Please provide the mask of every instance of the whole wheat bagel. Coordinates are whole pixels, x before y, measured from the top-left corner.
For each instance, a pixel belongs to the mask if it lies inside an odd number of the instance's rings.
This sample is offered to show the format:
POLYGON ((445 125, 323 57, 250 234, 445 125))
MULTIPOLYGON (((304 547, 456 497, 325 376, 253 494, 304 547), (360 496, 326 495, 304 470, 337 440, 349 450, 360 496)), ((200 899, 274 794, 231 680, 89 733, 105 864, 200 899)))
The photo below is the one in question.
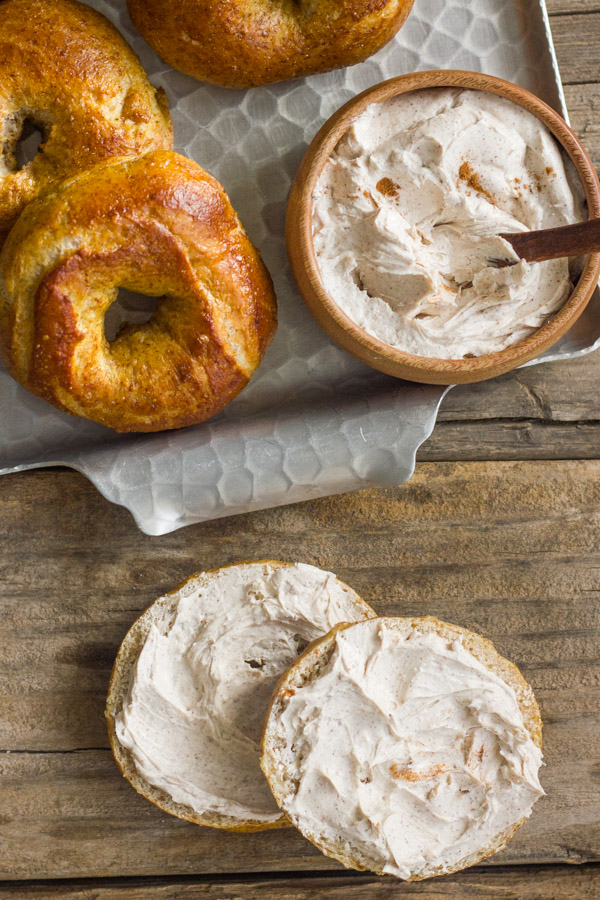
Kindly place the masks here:
POLYGON ((86 168, 104 158, 172 148, 172 129, 165 95, 151 85, 137 57, 114 27, 102 15, 75 0, 2 0, 0 9, 0 244, 25 205, 54 183, 86 168), (40 151, 24 168, 18 169, 16 147, 26 125, 36 126, 43 133, 40 151))
POLYGON ((408 870, 401 876, 410 882, 453 872, 476 864, 502 848, 526 819, 528 805, 542 793, 536 778, 541 759, 542 723, 534 694, 515 665, 499 655, 491 643, 479 635, 429 617, 411 619, 383 617, 371 622, 339 626, 312 644, 282 676, 274 692, 263 732, 261 764, 277 803, 290 820, 323 853, 350 868, 398 875, 402 865, 408 870), (483 679, 480 691, 461 687, 461 677, 472 667, 483 679), (505 735, 513 733, 516 748, 526 748, 513 766, 505 735), (427 650, 414 642, 428 637, 438 643, 427 670, 427 650), (486 832, 476 814, 477 807, 496 811, 486 832), (440 844, 425 844, 429 853, 419 848, 428 828, 444 848, 440 859, 440 844), (460 840, 471 822, 473 838, 465 847, 460 840), (340 706, 335 715, 326 713, 330 697, 340 706), (512 810, 509 803, 518 789, 526 791, 512 810), (457 654, 454 671, 450 668, 445 654, 457 654), (437 798, 447 796, 446 808, 436 809, 437 798), (455 830, 446 845, 445 823, 455 830), (319 693, 319 685, 329 685, 330 693, 319 693), (463 766, 456 765, 456 757, 465 753, 463 766), (315 747, 324 751, 317 764, 315 747), (480 721, 476 711, 484 708, 480 721))
POLYGON ((128 0, 128 8, 133 22, 147 41, 168 64, 200 80, 236 89, 286 80, 355 64, 374 54, 392 38, 407 18, 415 0, 284 0, 274 3, 270 0, 128 0))
POLYGON ((0 252, 0 350, 9 371, 22 385, 62 410, 97 421, 118 431, 154 431, 199 423, 218 411, 243 388, 259 364, 276 326, 276 302, 269 274, 244 231, 221 185, 192 161, 170 151, 158 151, 145 156, 106 161, 62 183, 25 208, 0 252), (105 337, 104 317, 121 287, 160 298, 154 316, 142 326, 125 326, 111 344, 105 337))
POLYGON ((274 681, 305 644, 340 621, 359 621, 376 615, 354 591, 330 573, 306 565, 264 560, 237 564, 195 574, 170 593, 156 601, 134 622, 122 643, 113 667, 106 708, 110 742, 118 767, 135 789, 162 810, 197 824, 235 831, 256 831, 288 825, 271 796, 259 766, 260 734, 274 681), (167 718, 176 709, 181 718, 174 723, 167 718), (186 741, 187 727, 195 738, 186 741))

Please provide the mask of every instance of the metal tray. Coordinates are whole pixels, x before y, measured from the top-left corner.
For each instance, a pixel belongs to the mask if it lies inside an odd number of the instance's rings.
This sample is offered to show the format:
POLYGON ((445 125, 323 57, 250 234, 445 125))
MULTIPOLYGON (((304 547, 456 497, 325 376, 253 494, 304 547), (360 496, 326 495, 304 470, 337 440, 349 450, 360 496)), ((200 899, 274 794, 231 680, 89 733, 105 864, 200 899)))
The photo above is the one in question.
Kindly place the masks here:
MULTIPOLYGON (((125 10, 125 0, 91 0, 90 4, 109 17, 136 50, 154 83, 165 87, 171 103, 177 149, 198 161, 222 182, 273 276, 279 301, 279 331, 263 365, 247 389, 224 412, 207 423, 176 432, 122 437, 94 424, 58 412, 17 385, 0 370, 0 474, 60 463, 83 472, 108 499, 129 509, 142 531, 158 536, 190 523, 375 485, 402 483, 412 476, 416 450, 432 431, 445 388, 413 385, 374 373, 334 346, 311 319, 297 293, 286 262, 283 229, 287 192, 307 145, 322 123, 348 99, 379 80, 418 69, 465 68, 503 76, 531 90, 566 114, 544 0, 417 0, 410 18, 395 40, 377 55, 355 67, 289 83, 239 92, 203 85, 163 64, 134 29, 125 10)), ((600 342, 600 296, 597 290, 585 316, 544 358, 560 360, 588 353, 600 342)))

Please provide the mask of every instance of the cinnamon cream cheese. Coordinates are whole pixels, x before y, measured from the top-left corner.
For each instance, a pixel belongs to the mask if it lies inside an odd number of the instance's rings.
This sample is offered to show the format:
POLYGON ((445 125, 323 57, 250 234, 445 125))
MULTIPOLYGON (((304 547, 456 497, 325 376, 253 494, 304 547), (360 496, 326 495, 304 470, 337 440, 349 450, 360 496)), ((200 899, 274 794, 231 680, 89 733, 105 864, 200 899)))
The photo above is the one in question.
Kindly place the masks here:
POLYGON ((369 106, 342 137, 322 172, 313 199, 313 233, 315 253, 324 288, 345 314, 370 334, 394 348, 421 356, 454 359, 497 352, 518 342, 543 325, 563 305, 573 289, 568 259, 498 268, 490 267, 489 258, 519 260, 512 247, 497 234, 561 226, 585 219, 583 189, 547 128, 532 114, 499 96, 472 90, 432 89, 412 92, 369 106))
POLYGON ((210 811, 266 823, 277 821, 281 815, 259 767, 259 749, 262 727, 276 679, 297 657, 307 644, 341 622, 355 622, 375 614, 353 591, 332 574, 304 564, 247 563, 197 575, 182 585, 175 605, 158 607, 136 663, 130 689, 115 723, 118 742, 131 751, 137 770, 150 784, 165 791, 175 802, 187 805, 198 813, 210 811))
POLYGON ((489 668, 480 663, 459 638, 451 642, 435 632, 398 633, 377 619, 338 632, 332 656, 317 676, 296 689, 281 712, 277 733, 288 750, 281 757, 297 790, 285 801, 285 809, 294 824, 301 822, 303 833, 318 836, 321 844, 345 845, 347 855, 370 861, 371 868, 405 878, 439 874, 484 851, 496 837, 530 814, 534 801, 544 793, 537 776, 543 756, 525 726, 515 691, 489 668))

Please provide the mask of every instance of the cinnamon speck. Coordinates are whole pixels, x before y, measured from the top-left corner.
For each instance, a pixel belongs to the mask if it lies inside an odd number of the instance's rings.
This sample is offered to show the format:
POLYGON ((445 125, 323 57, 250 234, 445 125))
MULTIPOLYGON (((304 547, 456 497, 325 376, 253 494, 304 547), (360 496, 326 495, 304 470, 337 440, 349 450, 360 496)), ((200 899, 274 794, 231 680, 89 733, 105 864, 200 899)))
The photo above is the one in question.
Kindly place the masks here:
POLYGON ((482 184, 479 176, 473 169, 470 163, 466 160, 464 160, 461 165, 459 171, 459 180, 463 181, 474 191, 487 198, 490 202, 495 203, 493 196, 490 193, 482 184))
POLYGON ((396 197, 400 189, 398 185, 389 177, 383 177, 377 182, 376 187, 379 192, 385 196, 392 197, 396 197))

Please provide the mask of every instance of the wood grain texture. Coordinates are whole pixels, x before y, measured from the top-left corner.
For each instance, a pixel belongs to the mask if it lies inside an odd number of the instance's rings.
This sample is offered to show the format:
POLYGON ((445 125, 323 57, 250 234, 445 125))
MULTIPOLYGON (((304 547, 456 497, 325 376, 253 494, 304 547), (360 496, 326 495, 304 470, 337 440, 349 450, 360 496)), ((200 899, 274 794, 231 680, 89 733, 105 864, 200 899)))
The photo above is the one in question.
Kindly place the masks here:
POLYGON ((551 24, 559 65, 564 82, 568 84, 579 83, 591 83, 600 81, 600 12, 592 12, 579 15, 567 15, 553 17, 551 24))
POLYGON ((462 460, 480 461, 489 460, 505 460, 594 459, 598 457, 600 448, 600 422, 554 423, 512 419, 503 419, 462 422, 439 422, 430 438, 417 453, 417 461, 439 461, 462 460))
POLYGON ((567 422, 594 421, 600 419, 600 393, 597 388, 600 358, 596 353, 586 357, 565 362, 528 367, 485 383, 457 387, 450 391, 443 402, 439 421, 453 421, 488 420, 501 418, 524 419, 546 422, 567 422))
POLYGON ((577 85, 565 85, 565 92, 571 123, 573 128, 591 156, 596 168, 600 167, 600 84, 579 84, 577 85))
POLYGON ((494 863, 590 861, 600 856, 600 643, 600 460, 574 462, 421 464, 408 486, 356 493, 187 528, 157 540, 140 534, 125 511, 106 503, 82 477, 69 471, 24 473, 0 480, 1 607, 6 632, 0 648, 0 671, 3 748, 0 800, 2 838, 1 873, 8 878, 80 877, 316 869, 332 866, 292 830, 260 835, 225 835, 174 820, 148 804, 122 780, 107 748, 103 709, 111 663, 128 626, 148 603, 198 568, 265 556, 310 562, 334 570, 384 614, 433 614, 491 637, 500 651, 520 665, 542 704, 547 767, 542 775, 549 797, 537 805, 531 820, 494 863), (37 539, 30 541, 33 521, 37 539))
POLYGON ((213 882, 206 880, 180 878, 176 881, 125 879, 108 883, 101 882, 45 884, 12 884, 1 893, 4 900, 55 900, 59 897, 65 900, 312 900, 319 897, 328 900, 389 900, 409 896, 418 896, 425 900, 560 900, 595 900, 600 892, 600 866, 562 867, 533 867, 486 869, 474 869, 457 876, 451 876, 426 882, 405 884, 390 879, 348 874, 311 876, 303 878, 254 878, 213 882))
MULTIPOLYGON (((520 258, 529 261, 541 261, 595 252, 600 249, 600 217, 561 227, 517 233, 513 232, 503 233, 499 235, 509 242, 520 258)), ((505 259, 493 259, 494 264, 500 268, 513 264, 505 259)))
POLYGON ((590 13, 600 11, 600 4, 599 0, 546 0, 546 3, 550 17, 560 15, 571 14, 590 13))

